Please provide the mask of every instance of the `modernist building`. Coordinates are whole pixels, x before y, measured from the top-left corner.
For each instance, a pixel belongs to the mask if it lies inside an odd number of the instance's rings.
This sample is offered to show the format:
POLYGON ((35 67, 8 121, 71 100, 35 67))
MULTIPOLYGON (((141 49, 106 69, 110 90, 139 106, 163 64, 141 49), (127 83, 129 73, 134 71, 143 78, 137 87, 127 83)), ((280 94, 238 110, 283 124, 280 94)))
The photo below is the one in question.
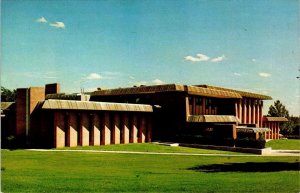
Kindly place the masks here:
POLYGON ((255 138, 278 139, 279 133, 279 122, 287 120, 284 118, 262 117, 263 100, 271 100, 269 96, 247 92, 205 85, 192 86, 173 84, 153 86, 145 86, 125 88, 98 90, 89 94, 61 94, 59 84, 49 84, 45 87, 32 87, 24 89, 17 89, 17 100, 15 106, 15 126, 12 133, 18 136, 24 136, 28 142, 42 146, 52 147, 100 145, 126 143, 149 142, 153 140, 173 140, 181 136, 194 135, 209 136, 216 139, 227 138, 234 139, 247 136, 255 138))
POLYGON ((287 118, 263 117, 262 112, 263 104, 263 100, 268 100, 273 99, 269 96, 219 87, 204 85, 199 85, 193 86, 170 84, 171 85, 148 86, 144 86, 128 88, 122 88, 106 90, 97 89, 91 96, 91 100, 128 103, 140 103, 149 104, 154 107, 153 134, 153 139, 167 139, 171 136, 176 136, 185 134, 196 135, 216 135, 223 138, 228 136, 233 138, 253 135, 257 140, 260 136, 269 139, 278 139, 279 133, 279 122, 287 121, 287 118), (272 120, 271 125, 267 122, 272 120))

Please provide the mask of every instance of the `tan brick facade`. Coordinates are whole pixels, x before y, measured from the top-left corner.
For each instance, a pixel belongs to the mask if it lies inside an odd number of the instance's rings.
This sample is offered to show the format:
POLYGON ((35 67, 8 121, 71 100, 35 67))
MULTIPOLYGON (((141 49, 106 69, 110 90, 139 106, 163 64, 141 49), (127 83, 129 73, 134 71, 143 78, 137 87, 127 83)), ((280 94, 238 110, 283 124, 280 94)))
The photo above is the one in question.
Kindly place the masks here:
POLYGON ((68 129, 67 146, 70 147, 76 147, 78 144, 78 134, 77 130, 78 132, 77 123, 77 114, 74 112, 70 112, 68 115, 68 129))
POLYGON ((80 136, 79 141, 79 145, 84 146, 89 146, 89 119, 88 114, 84 112, 84 113, 81 114, 80 119, 80 126, 79 130, 80 136))
POLYGON ((114 113, 113 116, 112 134, 112 139, 111 143, 114 144, 120 144, 120 115, 118 113, 114 113))
POLYGON ((64 114, 62 112, 54 112, 54 147, 57 148, 65 147, 65 134, 64 127, 65 129, 64 114))
POLYGON ((136 114, 133 114, 131 118, 132 118, 131 123, 130 129, 131 131, 130 139, 130 143, 137 143, 138 141, 138 119, 136 114))
POLYGON ((101 145, 106 145, 111 144, 111 128, 110 128, 111 126, 109 113, 105 112, 103 115, 103 121, 102 130, 101 141, 101 145))
POLYGON ((129 123, 129 117, 127 113, 123 114, 123 122, 121 130, 122 128, 122 132, 121 143, 125 144, 129 143, 130 134, 129 131, 130 126, 129 123))
POLYGON ((100 129, 101 131, 101 122, 99 113, 95 113, 93 116, 93 122, 92 120, 93 124, 92 129, 91 141, 90 145, 95 146, 100 145, 101 134, 100 129))
MULTIPOLYGON (((237 126, 261 127, 263 123, 262 114, 263 100, 269 97, 242 92, 228 91, 216 88, 207 88, 203 86, 195 87, 182 86, 178 85, 141 87, 135 88, 97 91, 88 99, 78 99, 77 94, 66 95, 60 92, 60 85, 56 83, 46 85, 46 87, 32 87, 17 90, 16 115, 16 134, 34 138, 41 142, 48 139, 53 147, 66 147, 64 146, 74 147, 79 146, 137 143, 152 142, 152 134, 155 139, 166 136, 175 136, 176 133, 184 133, 186 128, 193 130, 195 125, 207 127, 211 125, 223 123, 231 126, 232 121, 224 121, 220 119, 227 115, 237 117, 232 128, 231 136, 235 139, 237 126), (191 115, 198 115, 198 119, 206 115, 210 115, 214 121, 200 120, 190 123, 188 117, 191 115), (150 104, 134 104, 137 100, 135 99, 144 99, 138 100, 150 104), (136 95, 131 95, 134 90, 136 95), (221 99, 224 94, 225 99, 221 99)), ((279 126, 274 123, 269 123, 263 126, 269 127, 272 130, 266 134, 267 138, 279 139, 279 126)))

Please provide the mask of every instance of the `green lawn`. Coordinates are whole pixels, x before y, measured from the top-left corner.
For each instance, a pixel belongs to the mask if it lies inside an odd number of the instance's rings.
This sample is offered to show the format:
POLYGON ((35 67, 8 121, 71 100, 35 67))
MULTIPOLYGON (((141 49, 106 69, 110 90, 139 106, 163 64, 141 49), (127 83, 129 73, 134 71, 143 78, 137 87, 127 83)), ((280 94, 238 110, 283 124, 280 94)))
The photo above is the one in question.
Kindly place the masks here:
POLYGON ((294 139, 281 139, 279 140, 272 140, 266 143, 266 147, 271 147, 273 149, 279 149, 296 150, 300 150, 300 140, 294 139))
POLYGON ((175 147, 160 145, 148 143, 144 143, 142 144, 125 144, 98 146, 87 146, 83 147, 81 146, 69 148, 70 147, 62 148, 65 149, 73 149, 93 150, 114 151, 124 151, 145 152, 159 152, 178 153, 189 153, 210 154, 242 154, 240 153, 225 151, 216 150, 202 149, 195 148, 181 147, 179 146, 175 147))
MULTIPOLYGON (((2 164, 1 168, 2 186, 2 192, 116 192, 212 192, 222 192, 226 193, 233 192, 261 192, 265 193, 284 192, 300 192, 299 161, 297 157, 230 157, 196 156, 153 155, 112 154, 102 153, 78 152, 35 152, 24 150, 2 150, 2 164)), ((137 145, 132 149, 137 149, 137 145)))

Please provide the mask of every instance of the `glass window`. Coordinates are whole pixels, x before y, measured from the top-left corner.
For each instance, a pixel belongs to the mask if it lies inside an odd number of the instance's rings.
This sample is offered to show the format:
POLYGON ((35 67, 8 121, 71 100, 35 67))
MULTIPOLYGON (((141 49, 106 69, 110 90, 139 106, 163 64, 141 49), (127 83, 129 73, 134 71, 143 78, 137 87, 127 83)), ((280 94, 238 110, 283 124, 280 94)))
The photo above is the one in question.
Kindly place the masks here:
POLYGON ((205 105, 208 110, 209 106, 211 106, 211 102, 212 102, 210 98, 207 98, 205 102, 206 104, 205 105))
POLYGON ((202 98, 201 97, 197 97, 195 103, 196 101, 196 105, 201 105, 202 103, 202 98))

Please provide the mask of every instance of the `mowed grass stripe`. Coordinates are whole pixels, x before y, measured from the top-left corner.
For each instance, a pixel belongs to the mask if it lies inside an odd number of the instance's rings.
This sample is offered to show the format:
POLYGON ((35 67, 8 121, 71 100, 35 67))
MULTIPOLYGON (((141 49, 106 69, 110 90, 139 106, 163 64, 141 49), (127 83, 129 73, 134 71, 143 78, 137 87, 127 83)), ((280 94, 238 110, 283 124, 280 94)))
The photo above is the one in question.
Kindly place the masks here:
POLYGON ((242 163, 247 170, 248 162, 259 163, 266 163, 271 165, 273 162, 294 164, 298 162, 297 158, 287 157, 204 157, 163 155, 163 156, 119 154, 105 154, 78 152, 36 152, 20 150, 12 151, 6 150, 2 150, 2 191, 5 192, 295 192, 299 191, 299 174, 297 169, 283 168, 279 171, 265 172, 251 172, 252 167, 248 172, 235 171, 235 168, 230 168, 230 164, 242 163), (229 171, 218 171, 215 165, 229 165, 229 171), (192 169, 203 166, 211 166, 211 171, 192 169))
POLYGON ((201 149, 196 148, 192 148, 177 146, 172 146, 174 147, 168 146, 160 145, 149 143, 144 143, 142 144, 124 144, 108 145, 102 146, 104 145, 98 146, 89 146, 81 147, 83 146, 74 147, 70 147, 60 148, 58 149, 69 150, 91 150, 112 151, 123 151, 142 152, 148 152, 169 153, 180 153, 211 154, 240 154, 242 153, 234 152, 217 150, 201 149))

